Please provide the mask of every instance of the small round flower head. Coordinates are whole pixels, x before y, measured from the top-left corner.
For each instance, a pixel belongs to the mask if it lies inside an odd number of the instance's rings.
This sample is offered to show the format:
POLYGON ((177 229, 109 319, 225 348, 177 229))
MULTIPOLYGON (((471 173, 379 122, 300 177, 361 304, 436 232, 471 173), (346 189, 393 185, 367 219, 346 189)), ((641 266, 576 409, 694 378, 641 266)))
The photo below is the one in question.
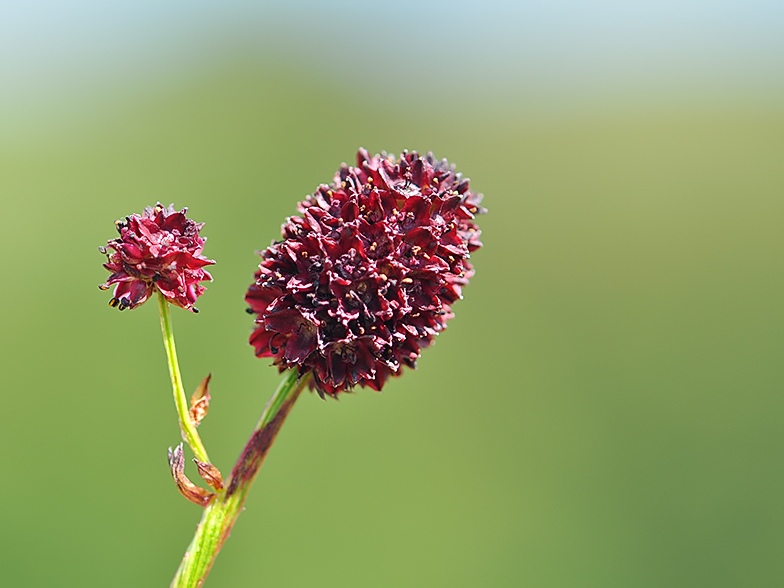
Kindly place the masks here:
POLYGON ((134 308, 145 302, 157 288, 171 303, 193 312, 199 312, 193 305, 205 289, 199 282, 213 279, 203 267, 216 263, 201 255, 205 240, 198 235, 204 223, 197 223, 186 217, 187 207, 177 212, 171 204, 167 209, 159 203, 154 207, 146 207, 141 216, 136 214, 115 222, 120 238, 107 241, 108 249, 101 246, 100 251, 108 256, 104 267, 112 273, 107 281, 98 287, 105 290, 116 283, 110 305, 119 309, 134 308))
POLYGON ((331 185, 323 185, 297 206, 301 216, 290 217, 282 227, 283 239, 260 253, 262 260, 245 298, 257 319, 250 341, 258 357, 272 357, 280 370, 297 367, 301 375, 312 370, 312 382, 319 394, 333 396, 358 384, 380 390, 389 376, 399 374, 403 365, 414 368, 421 349, 428 346, 452 316, 451 304, 461 297, 461 289, 475 272, 468 260, 470 253, 480 247, 479 231, 473 221, 476 214, 485 212, 479 205, 482 195, 469 191, 469 179, 463 179, 446 160, 436 160, 431 153, 421 158, 416 152, 404 152, 398 160, 385 154, 372 156, 360 148, 356 167, 342 166, 331 185))

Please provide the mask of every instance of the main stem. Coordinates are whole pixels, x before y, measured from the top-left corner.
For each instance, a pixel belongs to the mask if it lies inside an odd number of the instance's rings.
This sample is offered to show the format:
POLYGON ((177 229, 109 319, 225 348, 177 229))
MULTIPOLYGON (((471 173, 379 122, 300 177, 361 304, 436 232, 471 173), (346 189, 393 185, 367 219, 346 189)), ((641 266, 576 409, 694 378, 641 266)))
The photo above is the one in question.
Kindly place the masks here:
POLYGON ((190 446, 198 460, 207 463, 211 463, 195 426, 191 419, 183 386, 177 356, 169 310, 169 303, 159 290, 158 297, 161 327, 168 360, 169 370, 172 383, 174 399, 178 415, 183 438, 190 446))
POLYGON ((298 379, 296 370, 289 370, 266 406, 247 444, 239 458, 223 490, 218 492, 206 508, 190 545, 171 584, 171 588, 193 588, 202 586, 221 547, 229 535, 232 527, 241 510, 249 490, 268 451, 291 408, 308 381, 310 373, 298 379))

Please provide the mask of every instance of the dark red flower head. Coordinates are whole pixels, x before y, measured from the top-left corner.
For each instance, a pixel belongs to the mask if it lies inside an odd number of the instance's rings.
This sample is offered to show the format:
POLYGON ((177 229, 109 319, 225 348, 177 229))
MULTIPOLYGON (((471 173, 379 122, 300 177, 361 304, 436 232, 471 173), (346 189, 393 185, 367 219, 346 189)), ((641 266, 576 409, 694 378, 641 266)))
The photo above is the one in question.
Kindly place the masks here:
POLYGON ((475 272, 468 260, 470 252, 480 247, 479 231, 472 219, 484 211, 479 205, 482 195, 469 191, 469 181, 462 178, 446 160, 404 152, 398 160, 385 154, 370 157, 364 149, 359 150, 356 167, 342 166, 331 185, 323 185, 298 206, 301 216, 290 217, 282 227, 283 239, 260 253, 262 260, 246 296, 249 311, 258 315, 250 340, 258 357, 272 357, 281 370, 297 366, 301 375, 311 370, 317 392, 334 396, 358 384, 380 390, 389 376, 399 374, 403 365, 413 368, 422 348, 428 346, 452 315, 451 304, 461 297, 461 289, 475 272))
POLYGON ((205 240, 198 235, 204 223, 197 223, 186 217, 187 207, 176 213, 172 204, 167 209, 159 203, 154 208, 146 207, 141 216, 136 214, 115 222, 120 238, 108 241, 108 249, 101 246, 100 251, 108 256, 104 267, 112 273, 106 282, 99 287, 104 290, 116 284, 110 305, 121 309, 134 308, 145 302, 156 288, 172 303, 193 312, 199 312, 193 305, 205 289, 199 282, 213 279, 203 267, 216 263, 201 255, 205 240))

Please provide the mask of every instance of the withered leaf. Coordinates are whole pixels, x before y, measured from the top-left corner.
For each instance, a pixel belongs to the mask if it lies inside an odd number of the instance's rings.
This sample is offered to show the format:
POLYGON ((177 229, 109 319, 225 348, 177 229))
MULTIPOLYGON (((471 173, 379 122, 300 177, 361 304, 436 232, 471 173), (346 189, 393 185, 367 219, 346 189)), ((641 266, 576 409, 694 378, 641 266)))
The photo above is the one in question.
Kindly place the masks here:
POLYGON ((209 387, 209 383, 212 375, 211 373, 201 381, 191 398, 191 405, 189 413, 190 418, 194 426, 198 426, 208 412, 210 398, 209 387))
POLYGON ((184 461, 183 446, 181 442, 173 451, 171 447, 168 450, 168 460, 173 478, 181 494, 190 501, 203 507, 205 507, 215 495, 215 494, 193 484, 184 473, 184 461))
POLYGON ((221 473, 216 466, 209 463, 202 462, 195 458, 193 460, 197 467, 199 473, 203 480, 216 490, 221 490, 223 487, 223 481, 221 473))

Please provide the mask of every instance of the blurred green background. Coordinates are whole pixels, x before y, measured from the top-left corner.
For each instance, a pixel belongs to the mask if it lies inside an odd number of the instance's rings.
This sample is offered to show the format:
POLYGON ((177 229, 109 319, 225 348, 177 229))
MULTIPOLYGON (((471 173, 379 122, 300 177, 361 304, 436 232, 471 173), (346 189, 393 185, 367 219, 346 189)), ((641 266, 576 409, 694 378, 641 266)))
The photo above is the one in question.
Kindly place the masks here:
POLYGON ((175 3, 129 5, 10 3, 0 9, 0 243, 3 259, 0 438, 4 481, 0 503, 0 577, 6 586, 167 586, 198 521, 199 509, 178 496, 168 472, 165 449, 179 441, 155 303, 122 314, 108 307, 98 246, 115 236, 113 221, 158 201, 188 207, 208 238, 205 253, 218 262, 197 316, 175 309, 173 316, 186 390, 212 370, 212 408, 200 431, 216 464, 227 474, 278 380, 277 374, 246 345, 251 326, 242 298, 258 260, 253 251, 267 246, 298 202, 364 146, 372 152, 414 149, 450 159, 484 195, 489 214, 480 219, 485 247, 473 256, 478 273, 455 308, 456 318, 413 370, 380 393, 363 389, 336 402, 305 394, 291 413, 206 586, 768 587, 784 585, 784 360, 783 272, 784 206, 784 9, 773 3, 584 3, 438 2, 365 5, 349 0, 332 4, 175 3))

